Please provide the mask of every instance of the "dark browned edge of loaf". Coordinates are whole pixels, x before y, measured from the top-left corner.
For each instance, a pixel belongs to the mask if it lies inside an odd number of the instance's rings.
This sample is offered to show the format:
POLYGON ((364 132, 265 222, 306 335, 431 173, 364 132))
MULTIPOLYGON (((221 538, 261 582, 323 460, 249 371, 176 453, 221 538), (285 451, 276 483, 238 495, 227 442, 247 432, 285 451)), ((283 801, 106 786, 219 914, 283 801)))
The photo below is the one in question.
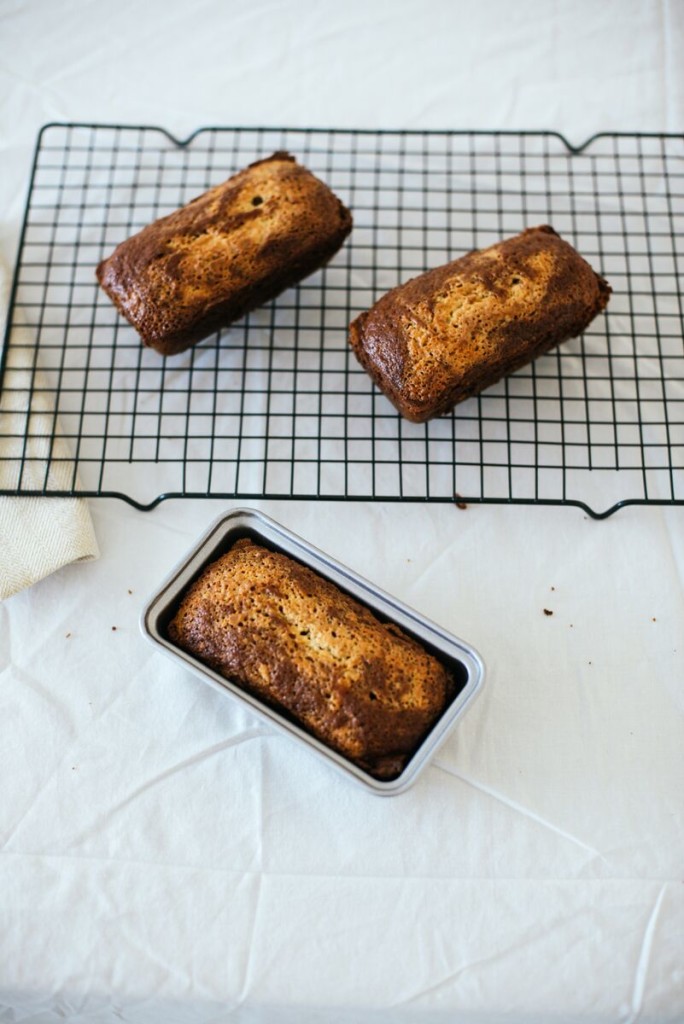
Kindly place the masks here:
MULTIPOLYGON (((498 273, 490 274, 478 258, 482 250, 475 250, 449 263, 426 272, 387 292, 367 311, 360 314, 350 325, 349 341, 358 361, 380 389, 406 419, 420 423, 449 412, 459 403, 483 390, 569 338, 578 336, 607 305, 612 290, 604 278, 595 272, 583 258, 548 225, 540 225, 497 244, 506 249, 506 258, 498 273), (447 380, 435 381, 434 390, 415 402, 406 394, 405 381, 410 371, 401 317, 418 303, 431 304, 431 300, 456 273, 471 281, 476 279, 501 300, 501 311, 505 314, 506 289, 513 273, 525 266, 525 258, 541 248, 553 250, 556 258, 556 272, 544 300, 524 319, 512 319, 502 327, 494 317, 489 329, 496 342, 495 356, 488 363, 474 359, 468 371, 447 380)), ((434 345, 437 350, 444 340, 435 331, 434 345)))
POLYGON ((166 631, 171 642, 270 706, 378 780, 388 781, 399 776, 417 748, 454 698, 457 684, 446 667, 395 624, 381 621, 370 609, 295 559, 247 539, 238 540, 229 551, 208 565, 184 594, 166 631), (354 624, 355 635, 372 636, 374 643, 364 650, 362 682, 347 692, 334 678, 315 666, 316 649, 303 634, 312 627, 336 627, 343 635, 345 619, 348 631, 354 624), (273 578, 258 594, 268 621, 249 633, 246 623, 241 631, 218 619, 225 613, 236 614, 229 595, 221 590, 227 575, 242 557, 271 560, 273 578), (399 644, 403 664, 429 666, 429 707, 411 708, 406 697, 399 712, 384 709, 383 699, 390 701, 397 680, 386 673, 376 650, 399 644), (292 630, 277 609, 292 612, 303 592, 316 603, 316 611, 292 630), (364 755, 353 756, 344 741, 336 744, 326 728, 343 727, 347 721, 352 723, 352 734, 363 738, 364 755), (251 668, 255 660, 267 664, 270 678, 266 685, 251 668), (343 701, 336 714, 348 717, 330 719, 330 705, 325 701, 332 693, 343 701), (305 716, 321 718, 317 726, 306 720, 305 716))
MULTIPOLYGON (((176 355, 267 302, 326 264, 339 249, 353 228, 351 213, 331 190, 287 152, 279 151, 264 159, 255 161, 220 185, 197 197, 181 208, 155 221, 118 245, 109 257, 101 261, 96 270, 97 280, 117 309, 138 332, 144 344, 164 355, 176 355), (217 276, 215 284, 216 300, 192 308, 192 302, 179 304, 177 325, 173 325, 173 311, 156 309, 153 290, 146 287, 144 277, 153 262, 163 256, 165 243, 177 234, 196 236, 217 225, 228 231, 234 226, 269 215, 265 204, 230 214, 231 189, 243 187, 251 170, 269 163, 292 165, 292 174, 296 187, 303 187, 310 192, 308 216, 298 220, 296 237, 284 235, 270 239, 260 250, 253 279, 232 281, 229 272, 217 276), (225 216, 203 216, 202 203, 217 188, 222 189, 227 201, 225 216), (139 302, 134 293, 136 285, 143 294, 147 289, 146 301, 139 302)), ((166 261, 165 273, 178 276, 174 258, 166 261)), ((200 273, 209 275, 212 269, 207 265, 200 273)))

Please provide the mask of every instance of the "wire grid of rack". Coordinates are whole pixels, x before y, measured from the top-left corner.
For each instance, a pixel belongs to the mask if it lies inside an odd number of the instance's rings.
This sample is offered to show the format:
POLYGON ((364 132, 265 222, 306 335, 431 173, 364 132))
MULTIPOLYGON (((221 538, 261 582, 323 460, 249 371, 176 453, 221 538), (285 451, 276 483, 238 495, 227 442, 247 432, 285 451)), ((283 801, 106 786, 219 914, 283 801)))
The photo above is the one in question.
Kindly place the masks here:
POLYGON ((0 454, 3 460, 2 494, 114 495, 144 509, 167 497, 198 496, 576 504, 601 517, 628 503, 684 503, 684 307, 680 273, 684 252, 684 136, 601 134, 575 149, 556 133, 379 131, 207 128, 180 142, 156 127, 54 124, 43 127, 37 143, 3 354, 0 401, 0 454), (614 291, 608 309, 585 332, 437 420, 420 425, 404 422, 355 361, 347 344, 347 324, 386 290, 422 271, 540 223, 549 223, 607 277, 614 291), (95 283, 94 268, 121 240, 262 156, 286 148, 330 185, 355 215, 353 234, 329 265, 260 309, 181 355, 164 359, 144 346, 95 283))

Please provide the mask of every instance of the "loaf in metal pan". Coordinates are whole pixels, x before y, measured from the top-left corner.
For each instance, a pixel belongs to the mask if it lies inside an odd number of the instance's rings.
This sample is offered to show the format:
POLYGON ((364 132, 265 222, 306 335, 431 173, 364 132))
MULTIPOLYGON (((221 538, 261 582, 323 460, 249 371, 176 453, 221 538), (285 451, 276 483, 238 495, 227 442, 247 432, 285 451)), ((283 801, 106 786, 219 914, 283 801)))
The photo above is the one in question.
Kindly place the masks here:
POLYGON ((176 211, 152 223, 122 243, 97 268, 97 280, 115 305, 139 333, 143 342, 163 355, 177 354, 274 297, 325 264, 341 246, 353 226, 350 213, 328 187, 287 153, 280 152, 253 164, 176 211))
POLYGON ((452 678, 441 663, 394 624, 381 622, 371 611, 329 581, 288 556, 243 539, 206 568, 184 596, 167 630, 171 642, 288 716, 310 733, 376 778, 395 778, 449 703, 455 690, 452 678))
POLYGON ((350 325, 350 343, 360 363, 405 418, 421 423, 451 410, 456 404, 480 392, 563 341, 581 334, 607 303, 612 290, 587 262, 548 225, 526 230, 487 249, 472 252, 448 264, 429 271, 388 292, 350 325))

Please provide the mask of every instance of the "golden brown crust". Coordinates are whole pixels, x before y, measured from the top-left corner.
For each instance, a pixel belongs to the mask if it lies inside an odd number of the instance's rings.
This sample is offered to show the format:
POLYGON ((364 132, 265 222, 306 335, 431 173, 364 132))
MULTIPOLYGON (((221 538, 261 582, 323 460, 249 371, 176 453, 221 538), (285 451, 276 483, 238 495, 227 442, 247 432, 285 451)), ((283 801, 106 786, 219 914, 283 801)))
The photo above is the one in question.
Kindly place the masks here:
POLYGON ((242 539, 203 572, 184 597, 167 631, 175 644, 273 706, 286 712, 316 737, 376 777, 385 778, 397 776, 416 747, 445 708, 451 696, 451 680, 443 666, 395 625, 382 623, 368 609, 311 570, 287 556, 242 539))
POLYGON ((280 152, 253 164, 166 217, 162 217, 119 245, 97 268, 97 280, 119 310, 137 330, 145 344, 166 355, 178 353, 265 302, 324 265, 340 247, 353 226, 350 213, 328 187, 286 153, 280 152))
POLYGON ((559 343, 582 332, 607 303, 612 289, 569 244, 562 240, 550 226, 533 228, 484 250, 475 251, 413 279, 385 294, 369 311, 361 314, 350 326, 350 343, 360 363, 392 403, 408 419, 420 423, 451 410, 459 402, 479 392, 559 343))

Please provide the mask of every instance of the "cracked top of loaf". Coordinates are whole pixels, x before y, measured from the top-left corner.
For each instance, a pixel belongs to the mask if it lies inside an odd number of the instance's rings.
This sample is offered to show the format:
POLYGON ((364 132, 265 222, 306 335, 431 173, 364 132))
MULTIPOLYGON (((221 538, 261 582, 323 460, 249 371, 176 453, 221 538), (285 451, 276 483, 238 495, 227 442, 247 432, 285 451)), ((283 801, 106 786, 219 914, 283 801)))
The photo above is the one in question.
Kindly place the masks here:
POLYGON ((582 333, 594 317, 606 307, 611 291, 605 280, 549 226, 545 224, 431 270, 391 290, 350 325, 350 342, 357 358, 383 392, 406 418, 419 423, 449 411, 459 402, 479 392, 561 342, 582 333))
POLYGON ((125 318, 136 328, 144 343, 165 355, 177 353, 279 294, 326 263, 339 248, 353 227, 350 213, 326 185, 284 151, 254 163, 172 213, 152 223, 120 244, 97 268, 97 280, 125 318))
POLYGON ((294 559, 243 539, 207 568, 186 593, 167 631, 174 643, 268 703, 285 712, 317 738, 378 778, 395 778, 449 702, 454 688, 446 667, 394 624, 381 622, 369 609, 294 559))

